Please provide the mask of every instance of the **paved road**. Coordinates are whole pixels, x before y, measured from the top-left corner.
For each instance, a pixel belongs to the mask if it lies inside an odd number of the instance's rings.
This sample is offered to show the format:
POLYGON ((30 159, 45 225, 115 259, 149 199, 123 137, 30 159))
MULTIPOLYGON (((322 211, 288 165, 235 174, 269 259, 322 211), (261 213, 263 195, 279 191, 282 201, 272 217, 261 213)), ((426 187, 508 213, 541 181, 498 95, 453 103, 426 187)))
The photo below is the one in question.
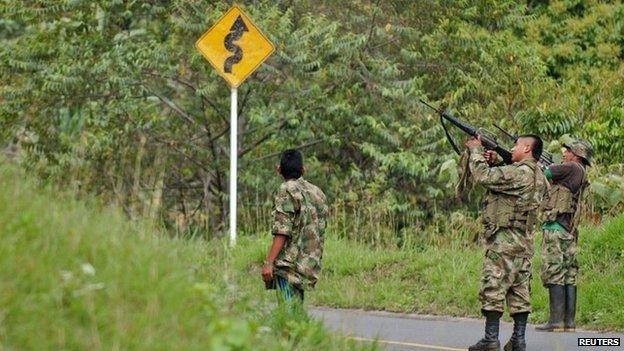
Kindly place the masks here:
MULTIPOLYGON (((483 334, 484 321, 479 319, 459 318, 393 313, 374 311, 351 310, 320 308, 311 308, 310 313, 313 317, 322 320, 327 328, 338 331, 355 339, 366 341, 378 339, 379 345, 389 350, 429 351, 433 350, 444 351, 453 351, 466 350, 468 345, 474 344, 483 334)), ((527 330, 527 350, 532 351, 624 351, 624 346, 614 347, 578 347, 578 337, 615 337, 620 338, 620 343, 624 342, 624 333, 599 333, 591 331, 578 330, 574 333, 543 333, 534 331, 534 325, 528 325, 527 330)), ((502 344, 508 340, 512 332, 512 323, 501 322, 501 328, 500 339, 502 344)))

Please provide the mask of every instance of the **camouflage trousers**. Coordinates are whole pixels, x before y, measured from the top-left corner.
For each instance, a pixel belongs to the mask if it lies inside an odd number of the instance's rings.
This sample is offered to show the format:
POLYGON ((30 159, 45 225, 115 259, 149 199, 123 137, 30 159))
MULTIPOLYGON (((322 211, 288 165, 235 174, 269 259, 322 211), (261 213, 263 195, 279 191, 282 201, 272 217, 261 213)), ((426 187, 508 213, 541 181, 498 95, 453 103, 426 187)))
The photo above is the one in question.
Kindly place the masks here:
POLYGON ((553 285, 576 285, 576 279, 578 271, 578 266, 576 256, 576 239, 572 233, 554 230, 543 230, 541 279, 544 286, 553 285))
POLYGON ((479 297, 482 305, 482 310, 504 312, 504 305, 506 300, 510 315, 523 312, 531 312, 530 295, 531 265, 531 258, 513 256, 495 252, 491 250, 487 250, 484 260, 480 293, 479 297))

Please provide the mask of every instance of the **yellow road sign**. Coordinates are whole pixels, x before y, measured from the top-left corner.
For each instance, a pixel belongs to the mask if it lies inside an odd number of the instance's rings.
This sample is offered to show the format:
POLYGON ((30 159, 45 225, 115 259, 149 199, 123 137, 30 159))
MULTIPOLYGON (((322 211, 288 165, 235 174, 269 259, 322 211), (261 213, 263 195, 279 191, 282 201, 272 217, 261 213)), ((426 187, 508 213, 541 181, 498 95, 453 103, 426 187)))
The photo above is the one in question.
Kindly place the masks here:
POLYGON ((256 70, 265 59, 272 54, 275 49, 273 44, 267 38, 238 6, 234 5, 213 27, 203 34, 201 38, 196 42, 195 46, 227 82, 232 87, 237 87, 252 73, 256 70))

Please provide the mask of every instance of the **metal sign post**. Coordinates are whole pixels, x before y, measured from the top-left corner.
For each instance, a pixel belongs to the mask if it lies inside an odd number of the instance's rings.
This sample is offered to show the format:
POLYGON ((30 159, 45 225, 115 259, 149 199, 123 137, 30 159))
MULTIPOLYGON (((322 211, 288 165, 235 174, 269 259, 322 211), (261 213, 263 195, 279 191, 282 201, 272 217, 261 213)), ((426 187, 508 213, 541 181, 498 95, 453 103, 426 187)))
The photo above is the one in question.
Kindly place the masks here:
POLYGON ((231 90, 231 105, 230 128, 230 148, 231 152, 230 157, 230 163, 229 190, 230 194, 229 205, 230 216, 229 217, 230 239, 230 246, 235 246, 236 242, 237 209, 237 154, 238 156, 237 143, 237 88, 233 87, 231 90))
POLYGON ((230 146, 229 206, 229 219, 230 245, 234 246, 236 242, 237 208, 237 158, 238 154, 237 145, 237 87, 265 61, 274 52, 275 47, 242 10, 241 8, 235 5, 229 10, 196 42, 195 46, 223 78, 227 81, 231 88, 230 146))

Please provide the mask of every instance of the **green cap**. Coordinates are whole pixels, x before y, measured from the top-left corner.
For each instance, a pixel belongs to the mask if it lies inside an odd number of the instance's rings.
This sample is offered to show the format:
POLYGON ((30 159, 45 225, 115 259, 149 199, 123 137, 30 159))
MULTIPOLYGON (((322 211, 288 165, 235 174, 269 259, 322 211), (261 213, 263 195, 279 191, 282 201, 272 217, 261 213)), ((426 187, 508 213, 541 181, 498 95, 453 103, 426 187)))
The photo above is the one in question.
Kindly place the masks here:
POLYGON ((581 158, 586 165, 591 165, 591 160, 593 153, 593 148, 589 142, 581 138, 577 138, 571 137, 567 134, 561 137, 561 141, 562 145, 567 148, 570 149, 573 154, 581 158))

